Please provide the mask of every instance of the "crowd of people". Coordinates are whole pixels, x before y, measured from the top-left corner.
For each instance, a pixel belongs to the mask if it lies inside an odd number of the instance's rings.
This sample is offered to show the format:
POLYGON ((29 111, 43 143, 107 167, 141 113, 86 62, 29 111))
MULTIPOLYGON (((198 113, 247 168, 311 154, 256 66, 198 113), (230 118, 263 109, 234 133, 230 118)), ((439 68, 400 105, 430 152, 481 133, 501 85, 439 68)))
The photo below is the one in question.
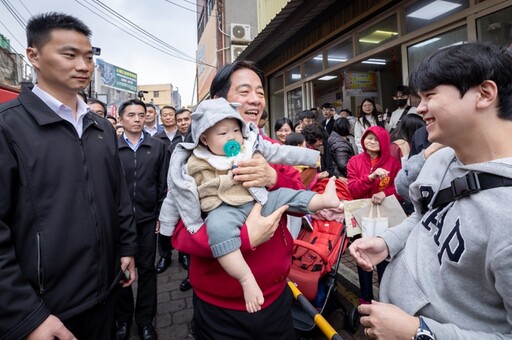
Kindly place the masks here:
POLYGON ((410 82, 421 100, 416 108, 410 105, 410 88, 401 84, 391 94, 398 108, 389 115, 380 112, 373 98, 363 98, 355 117, 349 109, 337 109, 330 103, 300 113, 296 124, 286 117, 275 120, 273 141, 264 127, 270 113, 265 111, 264 74, 253 61, 238 61, 220 67, 210 86, 210 97, 193 110, 156 106, 133 98, 120 105, 117 118, 108 114, 107 105, 96 99, 82 100, 78 95, 88 84, 94 68, 90 29, 78 19, 58 12, 34 16, 27 24, 27 56, 37 72, 38 83, 31 89, 25 88, 17 99, 0 106, 0 267, 3 274, 0 283, 0 339, 128 339, 134 319, 141 339, 158 339, 155 327, 157 276, 169 267, 173 249, 180 251, 179 261, 189 273, 179 289, 193 289, 193 328, 196 339, 295 339, 291 312, 292 295, 287 285, 294 239, 287 225, 293 223, 285 211, 302 214, 342 207, 336 193, 335 178, 345 183, 353 199, 369 199, 378 206, 393 194, 410 217, 378 237, 355 237, 349 249, 359 268, 361 322, 369 339, 500 339, 512 333, 511 265, 512 237, 506 206, 512 183, 510 138, 512 130, 512 53, 494 45, 471 43, 442 49, 425 59, 411 75, 410 82), (372 273, 376 269, 380 285, 379 303, 373 295, 372 273), (326 179, 322 195, 310 190, 319 182, 326 179), (131 284, 137 279, 136 294, 131 284))

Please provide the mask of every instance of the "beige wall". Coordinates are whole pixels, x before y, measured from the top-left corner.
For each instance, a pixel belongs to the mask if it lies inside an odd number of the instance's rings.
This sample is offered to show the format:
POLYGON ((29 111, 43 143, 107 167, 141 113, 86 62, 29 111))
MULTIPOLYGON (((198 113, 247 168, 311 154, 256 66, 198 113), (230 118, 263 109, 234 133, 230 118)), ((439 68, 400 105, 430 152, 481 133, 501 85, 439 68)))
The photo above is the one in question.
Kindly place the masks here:
POLYGON ((173 84, 153 84, 151 85, 137 85, 137 91, 147 91, 149 92, 144 94, 144 102, 148 103, 152 101, 156 105, 160 107, 167 105, 171 105, 176 106, 172 101, 173 84), (158 91, 158 97, 155 97, 155 91, 158 91))
POLYGON ((285 7, 289 0, 258 0, 258 33, 265 28, 266 25, 285 7))

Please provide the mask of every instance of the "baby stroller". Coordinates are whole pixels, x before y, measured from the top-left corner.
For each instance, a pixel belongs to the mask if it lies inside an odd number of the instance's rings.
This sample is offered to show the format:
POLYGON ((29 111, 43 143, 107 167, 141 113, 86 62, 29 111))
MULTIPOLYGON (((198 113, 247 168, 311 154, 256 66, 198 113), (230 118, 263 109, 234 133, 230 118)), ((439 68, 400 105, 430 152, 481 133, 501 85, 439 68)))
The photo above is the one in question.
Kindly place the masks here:
MULTIPOLYGON (((352 332, 356 332, 359 326, 359 315, 356 308, 349 302, 344 300, 337 291, 337 276, 342 256, 348 244, 348 240, 342 218, 334 216, 335 220, 321 220, 317 219, 309 220, 308 228, 303 228, 294 243, 291 269, 288 278, 323 316, 340 307, 344 311, 345 319, 344 325, 352 332)), ((292 315, 295 329, 301 333, 312 331, 315 327, 315 322, 308 312, 303 309, 299 303, 295 303, 292 307, 292 315)), ((351 198, 345 183, 337 179, 336 184, 339 198, 345 200, 351 198)), ((326 182, 321 181, 314 189, 318 192, 322 192, 326 182)))

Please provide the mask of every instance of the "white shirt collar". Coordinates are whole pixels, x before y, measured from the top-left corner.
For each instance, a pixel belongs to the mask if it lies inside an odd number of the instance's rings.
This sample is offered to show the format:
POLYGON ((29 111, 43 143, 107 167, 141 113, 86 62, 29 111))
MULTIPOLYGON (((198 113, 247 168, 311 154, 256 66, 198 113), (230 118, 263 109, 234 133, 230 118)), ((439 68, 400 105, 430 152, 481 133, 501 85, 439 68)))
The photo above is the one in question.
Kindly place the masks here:
POLYGON ((33 93, 40 98, 43 102, 62 119, 67 121, 72 124, 80 137, 82 136, 83 130, 83 118, 87 113, 90 109, 87 105, 82 99, 77 96, 77 113, 76 115, 77 119, 75 120, 72 109, 68 106, 64 104, 54 97, 36 85, 35 85, 32 90, 33 93))

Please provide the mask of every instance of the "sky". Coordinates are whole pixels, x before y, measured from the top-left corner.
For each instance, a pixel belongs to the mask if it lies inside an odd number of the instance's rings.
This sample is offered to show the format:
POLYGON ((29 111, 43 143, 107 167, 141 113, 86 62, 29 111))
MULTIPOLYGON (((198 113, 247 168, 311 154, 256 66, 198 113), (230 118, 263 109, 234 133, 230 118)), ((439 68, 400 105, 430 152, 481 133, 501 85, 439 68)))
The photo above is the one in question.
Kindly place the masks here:
POLYGON ((106 62, 136 73, 139 85, 172 83, 174 89, 178 88, 182 99, 182 105, 196 104, 194 84, 196 66, 194 62, 183 60, 170 55, 177 55, 169 49, 169 45, 189 57, 195 58, 197 45, 196 12, 195 0, 103 0, 99 2, 95 0, 0 0, 0 32, 9 39, 13 49, 25 56, 26 38, 24 28, 7 9, 6 3, 18 13, 22 23, 26 22, 33 15, 50 11, 63 12, 79 18, 92 30, 91 42, 93 46, 101 48, 101 58, 106 62), (156 42, 142 33, 130 29, 112 18, 105 9, 101 7, 101 3, 107 6, 151 35, 155 36, 161 42, 156 42), (112 24, 112 22, 139 37, 140 41, 112 24), (144 43, 148 42, 167 52, 165 53, 144 43), (99 13, 110 22, 103 19, 95 13, 99 13))

